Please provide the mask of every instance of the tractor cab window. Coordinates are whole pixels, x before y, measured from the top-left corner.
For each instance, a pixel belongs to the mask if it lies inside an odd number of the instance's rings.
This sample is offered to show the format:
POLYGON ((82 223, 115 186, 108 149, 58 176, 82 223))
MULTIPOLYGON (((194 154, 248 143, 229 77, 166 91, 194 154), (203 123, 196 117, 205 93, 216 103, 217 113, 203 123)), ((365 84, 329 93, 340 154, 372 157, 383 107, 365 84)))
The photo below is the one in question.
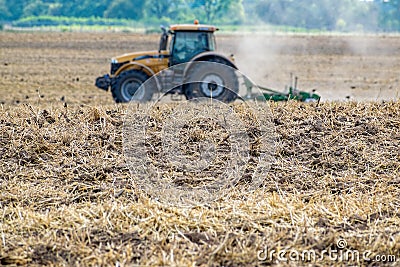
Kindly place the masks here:
POLYGON ((209 48, 210 48, 209 51, 215 51, 216 49, 216 45, 215 36, 213 34, 209 33, 208 32, 209 48))
POLYGON ((200 53, 207 51, 215 51, 215 42, 214 37, 212 33, 195 31, 191 32, 184 32, 176 31, 173 37, 171 49, 171 56, 172 54, 171 65, 189 62, 193 57, 200 53))

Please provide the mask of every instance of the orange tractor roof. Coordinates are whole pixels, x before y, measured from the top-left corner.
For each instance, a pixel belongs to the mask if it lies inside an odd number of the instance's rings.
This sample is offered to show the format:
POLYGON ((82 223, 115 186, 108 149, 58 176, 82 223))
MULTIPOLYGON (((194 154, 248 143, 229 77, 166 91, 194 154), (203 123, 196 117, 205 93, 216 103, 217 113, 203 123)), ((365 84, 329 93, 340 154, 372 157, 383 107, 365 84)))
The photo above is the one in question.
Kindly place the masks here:
POLYGON ((218 28, 214 26, 210 25, 196 24, 176 24, 170 26, 170 30, 175 31, 206 31, 213 32, 218 30, 218 28))

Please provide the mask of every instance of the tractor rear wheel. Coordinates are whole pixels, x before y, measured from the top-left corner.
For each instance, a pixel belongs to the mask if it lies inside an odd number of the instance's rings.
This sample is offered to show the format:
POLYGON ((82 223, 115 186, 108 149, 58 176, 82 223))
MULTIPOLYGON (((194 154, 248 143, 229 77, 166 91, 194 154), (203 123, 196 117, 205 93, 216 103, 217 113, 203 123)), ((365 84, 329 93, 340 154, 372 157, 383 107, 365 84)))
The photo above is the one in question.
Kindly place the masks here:
POLYGON ((194 66, 189 70, 187 78, 188 84, 185 93, 187 99, 192 99, 202 97, 209 97, 226 103, 234 101, 237 97, 239 89, 239 82, 234 69, 226 65, 218 63, 210 64, 213 62, 200 62, 196 62, 194 66))
POLYGON ((112 95, 116 103, 121 103, 128 102, 132 100, 134 95, 136 100, 143 102, 151 100, 153 93, 153 88, 143 88, 136 94, 137 91, 142 85, 149 77, 148 75, 141 71, 137 70, 129 70, 123 72, 112 81, 111 87, 112 95))

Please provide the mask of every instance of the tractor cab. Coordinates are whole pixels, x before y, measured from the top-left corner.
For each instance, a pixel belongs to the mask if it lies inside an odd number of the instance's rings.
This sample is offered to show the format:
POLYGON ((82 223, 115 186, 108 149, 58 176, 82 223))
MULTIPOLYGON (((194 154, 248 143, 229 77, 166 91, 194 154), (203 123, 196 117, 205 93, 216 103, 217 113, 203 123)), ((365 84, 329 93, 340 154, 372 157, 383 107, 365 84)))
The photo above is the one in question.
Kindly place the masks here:
POLYGON ((216 47, 214 32, 218 30, 215 26, 205 25, 200 25, 196 20, 194 24, 186 24, 172 25, 168 32, 162 27, 163 31, 160 42, 160 47, 159 51, 165 50, 169 51, 170 56, 169 65, 170 66, 188 62, 194 57, 202 52, 215 51, 216 47), (170 35, 170 40, 167 39, 170 35))
POLYGON ((216 45, 214 32, 218 30, 215 26, 199 24, 196 20, 194 24, 172 24, 168 30, 163 27, 158 51, 145 51, 128 53, 112 58, 110 74, 106 74, 96 79, 96 87, 107 91, 111 86, 111 92, 116 102, 130 102, 133 96, 141 101, 150 101, 155 93, 160 92, 160 86, 174 89, 168 91, 168 94, 178 94, 183 95, 188 99, 203 97, 210 97, 225 102, 230 102, 236 99, 239 88, 238 78, 235 72, 236 68, 233 57, 227 57, 216 52, 216 45), (154 76, 156 83, 145 90, 141 90, 140 94, 136 94, 141 85, 154 76), (206 64, 182 64, 189 62, 202 62, 206 64))

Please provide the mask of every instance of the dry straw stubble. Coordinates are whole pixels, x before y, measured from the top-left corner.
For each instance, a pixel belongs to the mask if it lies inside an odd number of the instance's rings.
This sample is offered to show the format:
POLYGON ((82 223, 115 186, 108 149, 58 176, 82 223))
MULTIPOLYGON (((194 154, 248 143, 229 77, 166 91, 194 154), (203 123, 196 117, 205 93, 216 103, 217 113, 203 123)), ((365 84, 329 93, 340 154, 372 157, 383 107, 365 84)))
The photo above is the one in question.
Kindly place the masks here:
MULTIPOLYGON (((0 261, 2 265, 25 263, 32 265, 106 265, 122 264, 159 265, 226 265, 253 266, 263 263, 257 259, 257 252, 264 247, 272 249, 313 249, 318 253, 328 248, 335 248, 338 239, 344 238, 351 249, 361 251, 371 250, 373 254, 389 254, 399 256, 400 193, 399 184, 400 161, 399 150, 400 135, 399 128, 400 107, 398 102, 374 103, 322 103, 318 106, 289 103, 270 103, 274 123, 278 138, 275 159, 260 188, 245 198, 233 190, 229 196, 211 204, 188 209, 161 204, 136 189, 122 155, 122 124, 123 108, 113 106, 97 107, 61 107, 45 110, 32 106, 22 106, 3 109, 0 116, 1 132, 1 191, 0 195, 1 215, 1 230, 0 261)), ((325 259, 314 264, 320 265, 341 264, 325 259)), ((280 262, 284 265, 299 265, 299 262, 280 262)))

